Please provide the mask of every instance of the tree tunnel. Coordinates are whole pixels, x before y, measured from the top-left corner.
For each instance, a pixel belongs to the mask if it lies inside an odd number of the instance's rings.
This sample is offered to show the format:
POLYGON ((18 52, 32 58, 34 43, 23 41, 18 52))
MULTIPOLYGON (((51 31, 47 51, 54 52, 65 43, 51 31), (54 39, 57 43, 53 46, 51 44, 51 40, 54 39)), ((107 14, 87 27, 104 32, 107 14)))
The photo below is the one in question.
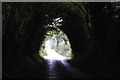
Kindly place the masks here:
POLYGON ((56 59, 68 59, 63 66, 64 61, 57 61, 51 69, 51 74, 54 75, 59 75, 61 77, 83 77, 81 76, 87 77, 82 73, 76 71, 81 71, 95 78, 101 77, 118 78, 118 74, 120 70, 118 52, 119 34, 118 36, 119 30, 119 24, 120 26, 119 19, 120 15, 119 11, 120 7, 120 3, 113 2, 107 3, 99 3, 79 2, 81 3, 74 2, 52 3, 48 2, 32 3, 33 2, 27 3, 17 3, 14 2, 10 3, 2 3, 2 12, 3 16, 2 17, 2 44, 3 64, 2 62, 3 68, 3 78, 44 78, 48 77, 48 65, 46 59, 56 58, 54 54, 62 56, 56 59), (76 73, 76 75, 73 74, 76 73))

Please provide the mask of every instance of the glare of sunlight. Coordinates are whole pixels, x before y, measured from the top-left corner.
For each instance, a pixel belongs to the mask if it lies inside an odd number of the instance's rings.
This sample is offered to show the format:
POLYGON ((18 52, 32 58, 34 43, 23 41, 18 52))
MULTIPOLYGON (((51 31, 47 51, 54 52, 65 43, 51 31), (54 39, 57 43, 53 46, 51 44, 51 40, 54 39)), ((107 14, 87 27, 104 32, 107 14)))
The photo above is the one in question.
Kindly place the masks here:
POLYGON ((45 49, 47 53, 47 56, 44 56, 45 59, 58 60, 62 60, 67 59, 67 58, 63 56, 58 53, 53 49, 51 48, 55 45, 52 44, 55 43, 51 41, 53 40, 47 40, 45 43, 45 49))

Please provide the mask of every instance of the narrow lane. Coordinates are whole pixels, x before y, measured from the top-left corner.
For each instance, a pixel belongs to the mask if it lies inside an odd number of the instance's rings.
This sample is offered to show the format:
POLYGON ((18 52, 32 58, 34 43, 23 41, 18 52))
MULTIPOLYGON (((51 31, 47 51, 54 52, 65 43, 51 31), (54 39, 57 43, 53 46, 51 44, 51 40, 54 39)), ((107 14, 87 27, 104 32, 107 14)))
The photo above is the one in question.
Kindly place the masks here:
POLYGON ((49 74, 48 78, 51 80, 51 79, 54 80, 58 80, 62 78, 90 78, 92 77, 86 74, 81 72, 77 69, 72 68, 66 60, 54 60, 50 63, 50 60, 46 60, 49 62, 48 65, 49 65, 48 68, 48 74, 49 74))
POLYGON ((68 59, 65 57, 56 52, 55 50, 51 48, 50 41, 48 40, 45 45, 45 49, 47 53, 47 56, 44 56, 45 60, 46 59, 48 67, 48 78, 51 80, 57 80, 61 78, 91 78, 91 77, 79 71, 79 69, 76 69, 72 67, 71 66, 67 61, 68 59))

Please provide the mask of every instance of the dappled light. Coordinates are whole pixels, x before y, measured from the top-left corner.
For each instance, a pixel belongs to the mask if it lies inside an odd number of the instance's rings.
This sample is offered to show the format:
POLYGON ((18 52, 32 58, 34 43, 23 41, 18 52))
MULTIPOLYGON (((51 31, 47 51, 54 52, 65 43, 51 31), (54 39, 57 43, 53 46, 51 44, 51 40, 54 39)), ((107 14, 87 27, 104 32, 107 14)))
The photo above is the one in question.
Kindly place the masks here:
POLYGON ((72 58, 72 51, 69 40, 67 36, 63 31, 58 28, 63 25, 60 23, 64 20, 61 18, 56 18, 55 20, 54 18, 52 24, 49 24, 45 27, 49 30, 46 32, 45 38, 42 45, 41 46, 38 54, 41 55, 39 56, 45 59, 53 59, 57 60, 70 59, 72 58), (50 28, 53 27, 57 29, 55 30, 53 29, 51 30, 48 29, 50 28))
POLYGON ((54 35, 50 38, 49 39, 45 39, 44 43, 40 49, 39 53, 38 54, 44 55, 42 56, 46 59, 54 59, 58 60, 65 59, 71 59, 72 58, 72 54, 71 50, 72 52, 68 38, 67 40, 66 38, 68 37, 64 34, 64 35, 60 37, 59 35, 54 35), (66 41, 64 40, 66 39, 66 41))
POLYGON ((38 55, 39 53, 39 56, 46 60, 46 61, 48 65, 48 70, 49 78, 55 78, 56 80, 57 76, 56 77, 57 72, 55 70, 56 64, 59 63, 65 67, 68 68, 66 67, 71 66, 67 63, 67 59, 68 60, 72 59, 72 51, 69 40, 66 34, 61 30, 60 29, 59 27, 63 26, 62 25, 62 23, 60 23, 64 20, 63 19, 59 17, 60 18, 53 19, 53 20, 52 24, 47 24, 49 25, 45 26, 46 30, 47 28, 48 30, 45 35, 45 38, 42 45, 41 46, 38 55), (49 28, 54 28, 51 30, 49 30, 49 28))

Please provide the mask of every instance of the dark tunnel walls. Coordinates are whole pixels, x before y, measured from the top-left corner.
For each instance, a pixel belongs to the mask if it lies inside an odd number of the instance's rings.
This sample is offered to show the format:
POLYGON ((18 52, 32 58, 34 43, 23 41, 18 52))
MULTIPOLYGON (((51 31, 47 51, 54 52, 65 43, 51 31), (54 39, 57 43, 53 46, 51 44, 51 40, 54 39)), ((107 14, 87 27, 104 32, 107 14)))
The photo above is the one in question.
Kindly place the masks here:
MULTIPOLYGON (((73 66, 77 67, 91 74, 96 73, 96 75, 103 76, 109 75, 113 77, 118 77, 118 73, 120 69, 118 65, 119 64, 118 60, 119 58, 118 53, 118 49, 119 37, 118 37, 120 21, 119 22, 120 13, 119 8, 120 10, 120 2, 116 3, 112 2, 108 3, 89 3, 85 2, 79 3, 74 2, 54 3, 46 2, 48 3, 31 3, 33 2, 25 3, 17 3, 14 2, 10 3, 2 3, 2 15, 3 13, 2 19, 3 23, 2 28, 2 41, 3 47, 2 45, 3 61, 3 77, 34 77, 33 74, 37 74, 37 72, 40 72, 41 76, 44 76, 41 74, 46 72, 42 70, 45 69, 45 60, 44 60, 38 55, 39 49, 42 43, 45 38, 44 36, 49 29, 44 27, 46 25, 52 23, 53 19, 60 17, 62 17, 64 21, 63 20, 62 25, 63 26, 59 27, 67 36, 70 42, 72 50, 73 57, 71 61, 70 61, 72 66, 73 63, 73 66), (32 73, 29 72, 34 72, 32 73), (107 73, 105 74, 102 73, 107 73)), ((50 28, 53 29, 55 28, 50 28)), ((35 75, 38 76, 40 75, 35 75)))
POLYGON ((38 53, 39 50, 40 42, 42 42, 43 39, 44 39, 43 36, 45 32, 44 28, 42 27, 44 23, 45 25, 46 19, 45 19, 46 18, 44 13, 43 7, 44 7, 44 5, 42 5, 43 3, 39 3, 39 6, 37 5, 38 3, 4 3, 2 5, 3 6, 3 36, 2 36, 2 44, 3 44, 3 78, 10 77, 14 78, 14 77, 35 77, 35 76, 38 76, 38 74, 41 74, 41 76, 44 76, 44 74, 42 75, 41 73, 44 73, 45 71, 42 70, 46 67, 44 65, 43 63, 45 62, 43 60, 40 59, 40 57, 39 58, 36 55, 38 53), (41 72, 41 73, 36 74, 37 72, 41 72), (36 74, 36 75, 33 75, 33 74, 36 74), (43 12, 41 13, 41 11, 43 12))

